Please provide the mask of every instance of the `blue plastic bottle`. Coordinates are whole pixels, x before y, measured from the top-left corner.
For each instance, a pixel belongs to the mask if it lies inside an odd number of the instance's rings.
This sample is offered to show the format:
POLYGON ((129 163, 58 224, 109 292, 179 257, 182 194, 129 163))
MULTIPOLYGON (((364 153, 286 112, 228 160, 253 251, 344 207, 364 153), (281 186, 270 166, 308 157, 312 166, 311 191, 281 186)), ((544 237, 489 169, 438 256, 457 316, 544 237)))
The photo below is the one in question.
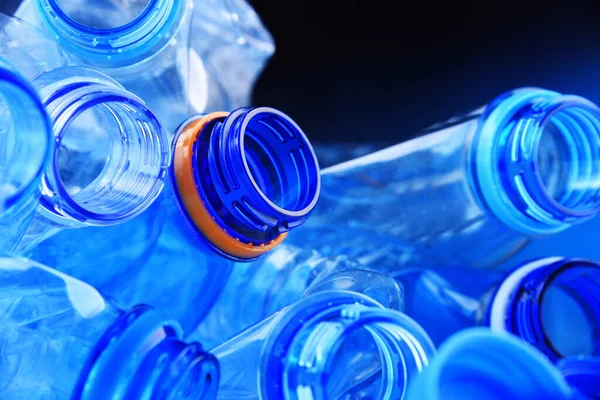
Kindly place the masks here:
POLYGON ((506 93, 476 111, 430 128, 420 137, 351 161, 323 169, 323 189, 320 204, 301 236, 301 243, 325 254, 346 253, 357 259, 366 258, 374 264, 394 266, 435 265, 481 267, 497 263, 526 245, 528 241, 555 234, 597 215, 600 205, 599 196, 600 150, 598 143, 600 128, 600 109, 584 98, 534 88, 525 88, 506 93))
POLYGON ((425 331, 402 313, 386 309, 367 296, 347 291, 325 291, 309 296, 271 316, 211 351, 218 359, 222 370, 218 399, 252 399, 272 400, 309 398, 317 400, 347 398, 382 399, 402 399, 409 382, 428 365, 435 351, 425 331))
MULTIPOLYGON (((138 97, 127 91, 115 81, 102 73, 81 67, 62 67, 63 53, 53 42, 46 39, 34 28, 16 19, 0 15, 0 55, 8 59, 30 79, 50 120, 54 137, 49 164, 42 177, 41 196, 36 214, 18 246, 19 251, 26 251, 47 237, 65 228, 78 228, 88 226, 108 226, 122 223, 142 213, 160 195, 170 158, 168 138, 155 116, 138 97)), ((16 231, 22 231, 29 224, 29 219, 16 219, 10 223, 16 231)), ((39 196, 32 192, 30 197, 21 201, 32 201, 39 196)))
POLYGON ((7 400, 42 399, 66 400, 196 399, 215 399, 219 380, 219 367, 215 358, 204 351, 199 343, 186 343, 181 340, 180 328, 174 321, 163 319, 158 313, 146 306, 137 306, 128 311, 122 311, 106 301, 98 291, 87 284, 29 260, 4 257, 0 259, 0 283, 2 290, 0 333, 0 348, 2 373, 0 377, 0 398, 7 400))
POLYGON ((510 399, 519 400, 541 399, 550 400, 565 400, 572 399, 571 390, 556 368, 534 349, 509 335, 491 332, 482 328, 473 328, 455 335, 441 346, 437 355, 426 369, 410 385, 407 400, 448 400, 452 399, 471 400, 487 399, 492 400, 510 399))
POLYGON ((579 355, 600 356, 600 265, 589 261, 575 259, 545 258, 521 265, 508 273, 462 269, 439 269, 435 271, 419 268, 399 270, 394 276, 405 288, 405 312, 425 328, 437 345, 456 331, 477 325, 489 326, 492 330, 510 332, 536 347, 553 361, 570 356, 579 355))
POLYGON ((310 143, 300 128, 290 117, 275 109, 264 107, 194 117, 181 126, 173 144, 173 162, 168 172, 164 191, 159 200, 138 218, 111 228, 91 228, 57 235, 41 244, 28 256, 93 285, 112 298, 124 309, 139 303, 150 304, 164 314, 181 322, 187 333, 197 326, 224 286, 235 262, 246 262, 258 259, 281 244, 287 234, 308 219, 318 199, 320 184, 318 164, 310 143))
POLYGON ((53 136, 48 116, 35 90, 18 71, 0 56, 0 253, 12 250, 20 240, 35 213, 39 202, 41 177, 50 157, 53 136))
POLYGON ((342 256, 331 259, 323 257, 316 253, 283 244, 262 260, 250 263, 236 263, 225 287, 212 308, 200 325, 188 338, 202 343, 209 349, 224 342, 253 324, 262 320, 285 307, 298 301, 305 295, 326 290, 348 290, 366 295, 388 308, 403 311, 403 294, 401 286, 391 278, 379 273, 365 270, 364 267, 342 256))
POLYGON ((273 41, 250 6, 242 0, 213 1, 171 0, 114 1, 106 0, 25 0, 15 15, 40 27, 48 36, 56 39, 68 52, 73 63, 98 69, 116 79, 129 90, 143 98, 156 113, 169 133, 173 132, 182 120, 191 114, 227 110, 247 105, 253 82, 274 50, 273 41))
POLYGON ((573 389, 575 393, 574 400, 595 400, 600 399, 600 357, 588 357, 581 356, 563 359, 557 365, 562 374, 573 389))

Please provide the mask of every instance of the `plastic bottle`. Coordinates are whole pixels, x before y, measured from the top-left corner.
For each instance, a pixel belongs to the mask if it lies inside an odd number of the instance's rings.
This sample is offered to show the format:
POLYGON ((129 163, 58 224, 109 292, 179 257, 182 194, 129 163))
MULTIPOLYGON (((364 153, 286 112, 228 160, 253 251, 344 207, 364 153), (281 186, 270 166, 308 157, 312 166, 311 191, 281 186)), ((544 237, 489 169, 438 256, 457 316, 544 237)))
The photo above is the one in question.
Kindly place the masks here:
POLYGON ((464 400, 479 399, 499 400, 509 398, 516 400, 543 399, 552 400, 567 400, 572 398, 571 390, 556 368, 534 349, 509 335, 497 333, 481 328, 473 328, 453 336, 441 346, 438 353, 429 366, 410 384, 407 400, 435 400, 458 399, 464 400))
POLYGON ((248 104, 249 94, 255 79, 274 50, 273 41, 250 6, 242 0, 213 0, 209 1, 172 0, 112 1, 108 0, 25 0, 16 12, 17 16, 43 29, 49 37, 55 38, 67 50, 74 63, 103 71, 145 100, 156 113, 169 133, 174 132, 179 123, 190 114, 217 111, 229 111, 248 104))
POLYGON ((387 399, 403 399, 409 381, 427 366, 435 351, 426 333, 413 321, 401 313, 383 308, 379 303, 361 294, 345 291, 323 291, 309 296, 271 316, 211 351, 218 358, 222 372, 218 399, 245 399, 252 398, 265 400, 305 398, 311 398, 316 400, 346 398, 387 399))
POLYGON ((435 271, 420 268, 400 270, 393 277, 404 286, 405 293, 405 312, 425 328, 437 345, 455 332, 476 325, 485 325, 496 331, 504 331, 512 333, 534 346, 554 362, 567 356, 584 355, 600 355, 600 265, 589 261, 574 259, 546 258, 537 260, 518 266, 508 273, 462 269, 446 269, 440 268, 435 271))
POLYGON ((563 376, 571 386, 575 393, 574 400, 595 400, 600 399, 600 357, 591 357, 580 356, 576 357, 572 357, 561 360, 557 365, 563 376))
MULTIPOLYGON (((0 15, 0 54, 8 59, 30 79, 50 120, 54 136, 49 164, 41 178, 42 188, 37 211, 18 246, 18 252, 27 251, 45 238, 65 228, 79 228, 87 226, 108 226, 122 223, 142 213, 160 195, 170 158, 168 138, 155 116, 138 97, 127 91, 115 81, 102 73, 81 67, 60 66, 64 60, 62 51, 52 42, 46 39, 34 28, 16 19, 0 15)), ((29 220, 11 221, 16 231, 24 229, 29 220)), ((20 201, 32 201, 39 196, 31 192, 31 197, 20 201)))
POLYGON ((498 263, 526 245, 528 241, 555 234, 597 215, 600 205, 598 176, 600 172, 598 139, 600 130, 600 109, 584 98, 533 88, 523 88, 503 94, 486 106, 466 115, 432 127, 417 138, 354 160, 324 169, 322 174, 323 190, 320 205, 301 235, 303 244, 326 255, 344 253, 355 259, 368 258, 374 263, 391 266, 432 265, 481 267, 498 263))
POLYGON ((35 213, 39 202, 41 177, 50 158, 53 136, 48 116, 35 90, 24 77, 4 59, 0 56, 0 253, 12 250, 20 240, 35 213))
POLYGON ((331 259, 320 256, 317 252, 302 250, 284 243, 265 258, 251 263, 236 263, 226 285, 212 308, 200 325, 188 338, 203 343, 208 349, 217 346, 253 324, 262 320, 285 307, 298 301, 305 295, 325 290, 347 290, 367 295, 387 308, 403 311, 403 296, 402 287, 394 280, 382 274, 364 269, 364 267, 342 256, 331 259))
POLYGON ((275 109, 263 107, 252 109, 240 109, 230 113, 216 113, 194 117, 182 125, 173 144, 173 162, 168 172, 162 197, 141 216, 127 223, 107 229, 91 228, 56 236, 38 246, 28 256, 93 285, 116 301, 119 306, 126 308, 138 303, 150 304, 164 314, 181 322, 187 333, 197 326, 224 286, 235 262, 248 262, 262 257, 282 243, 287 234, 308 219, 319 197, 320 182, 318 165, 311 146, 301 129, 291 118, 275 109))
POLYGON ((0 398, 7 400, 36 399, 73 400, 128 399, 215 399, 219 380, 219 367, 215 358, 204 351, 199 343, 186 343, 182 341, 179 326, 173 321, 164 319, 155 311, 146 306, 137 306, 128 311, 122 311, 106 301, 98 291, 87 284, 29 260, 3 257, 0 260, 0 283, 2 287, 0 334, 0 347, 2 351, 2 375, 0 379, 0 398))

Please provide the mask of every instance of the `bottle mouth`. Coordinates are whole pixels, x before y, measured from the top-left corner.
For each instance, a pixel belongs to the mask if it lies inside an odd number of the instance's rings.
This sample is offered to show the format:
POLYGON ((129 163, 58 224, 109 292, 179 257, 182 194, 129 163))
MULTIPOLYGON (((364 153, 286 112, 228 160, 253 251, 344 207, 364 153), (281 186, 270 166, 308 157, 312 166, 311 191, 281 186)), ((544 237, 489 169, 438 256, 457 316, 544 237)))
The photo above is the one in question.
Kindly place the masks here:
POLYGON ((500 400, 509 397, 516 400, 526 400, 534 398, 570 399, 570 389, 558 372, 544 357, 528 345, 509 335, 500 333, 493 333, 483 328, 473 328, 454 335, 441 346, 437 355, 409 392, 409 398, 423 398, 427 399, 458 398, 466 400, 483 398, 500 400))
POLYGON ((281 243, 288 231, 304 223, 316 205, 320 191, 320 176, 317 160, 308 140, 297 124, 284 114, 271 108, 263 107, 254 109, 240 109, 230 113, 214 113, 192 119, 184 123, 177 134, 176 139, 173 174, 179 196, 194 223, 215 250, 238 261, 249 261, 265 254, 281 243))
POLYGON ((157 119, 139 98, 126 91, 114 81, 101 73, 82 68, 62 68, 40 76, 34 82, 38 86, 53 125, 55 144, 50 166, 42 180, 42 198, 40 203, 44 209, 57 216, 88 225, 111 225, 123 222, 140 214, 157 198, 161 191, 170 161, 167 136, 157 119))
POLYGON ((525 265, 515 270, 501 285, 494 298, 492 306, 491 325, 493 329, 510 331, 536 347, 553 361, 576 355, 591 356, 600 356, 600 265, 584 260, 543 259, 525 265))
POLYGON ((280 330, 272 335, 267 344, 262 372, 261 389, 266 398, 295 398, 334 399, 361 395, 366 398, 379 399, 402 398, 411 379, 426 367, 435 350, 426 334, 418 324, 403 314, 392 310, 387 310, 368 297, 351 292, 331 291, 315 293, 285 311, 285 321, 279 321, 280 330), (281 381, 280 385, 272 384, 281 381))
POLYGON ((47 0, 37 0, 37 9, 43 23, 60 42, 62 46, 92 65, 113 68, 125 66, 142 60, 155 54, 177 34, 183 22, 186 11, 191 8, 191 3, 186 0, 143 0, 139 2, 116 2, 108 0, 95 1, 92 5, 85 1, 47 0))
POLYGON ((52 141, 52 129, 46 112, 34 88, 18 73, 0 58, 0 213, 16 204, 32 190, 39 188, 39 182, 50 158, 50 149, 52 141))
POLYGON ((541 235, 554 233, 567 228, 574 223, 584 221, 598 214, 600 207, 600 110, 595 104, 579 96, 564 95, 540 89, 519 89, 501 96, 489 105, 484 114, 484 122, 474 139, 470 165, 475 173, 475 184, 484 201, 500 219, 514 229, 530 235, 541 235))

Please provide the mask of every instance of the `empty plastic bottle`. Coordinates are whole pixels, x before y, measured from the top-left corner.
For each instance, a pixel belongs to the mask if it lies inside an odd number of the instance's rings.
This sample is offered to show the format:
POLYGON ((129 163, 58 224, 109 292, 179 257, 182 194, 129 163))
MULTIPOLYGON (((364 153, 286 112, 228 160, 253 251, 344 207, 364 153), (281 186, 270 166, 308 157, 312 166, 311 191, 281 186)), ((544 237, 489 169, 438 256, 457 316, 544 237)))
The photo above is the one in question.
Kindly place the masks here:
POLYGON ((575 392, 573 400, 595 400, 600 399, 600 357, 591 357, 579 356, 577 357, 572 357, 561 360, 557 365, 563 376, 575 392))
POLYGON ((533 348, 509 335, 497 333, 481 328, 473 328, 453 336, 441 346, 437 355, 430 364, 409 386, 407 400, 449 400, 453 399, 470 400, 480 399, 499 400, 508 398, 516 400, 544 399, 551 400, 571 400, 572 392, 558 370, 533 348))
POLYGON ((345 253, 358 260, 365 257, 379 265, 435 265, 481 267, 498 263, 524 246, 531 240, 558 233, 577 223, 586 221, 596 216, 600 207, 600 168, 599 157, 600 109, 586 99, 535 88, 524 88, 503 94, 486 106, 466 115, 428 129, 421 137, 323 170, 323 189, 320 204, 301 236, 301 242, 325 255, 345 253))
MULTIPOLYGON (((47 237, 65 228, 78 228, 86 226, 107 226, 121 223, 139 215, 160 195, 170 158, 168 138, 158 121, 142 100, 126 90, 115 81, 102 73, 81 67, 62 67, 60 63, 64 60, 61 50, 32 27, 16 19, 0 15, 0 55, 5 56, 27 75, 37 92, 50 119, 54 136, 50 162, 42 178, 42 191, 37 212, 19 246, 19 251, 26 251, 47 237)), ((28 220, 16 220, 11 223, 17 232, 27 227, 28 220)))
POLYGON ((390 309, 403 311, 403 294, 402 289, 395 280, 382 274, 366 270, 360 265, 342 256, 331 259, 325 258, 314 252, 283 244, 265 258, 251 263, 236 263, 225 287, 212 308, 200 325, 188 338, 202 343, 208 348, 215 347, 257 322, 261 321, 273 313, 299 300, 305 295, 320 291, 342 289, 364 294, 390 309))
POLYGON ((218 399, 260 399, 264 400, 310 398, 317 400, 346 398, 361 399, 402 399, 410 381, 427 366, 435 350, 424 330, 402 313, 384 308, 378 303, 366 296, 348 291, 324 291, 311 295, 271 316, 211 351, 218 359, 222 370, 218 399))
POLYGON ((108 0, 25 0, 15 15, 38 26, 50 37, 55 38, 68 52, 73 63, 98 69, 116 79, 129 90, 143 98, 157 114, 169 133, 174 132, 179 123, 191 113, 228 110, 247 105, 253 82, 274 50, 273 41, 250 6, 243 0, 215 0, 209 1, 169 0, 114 1, 108 0))
POLYGON ((124 309, 138 303, 150 304, 164 314, 181 322, 187 333, 197 326, 224 286, 235 262, 246 262, 258 259, 281 244, 289 232, 307 221, 318 199, 320 184, 318 164, 310 143, 298 125, 288 116, 275 109, 263 107, 252 109, 240 109, 230 113, 216 113, 194 117, 182 125, 173 144, 173 159, 161 198, 141 216, 124 224, 108 228, 91 228, 58 235, 40 244, 28 256, 93 285, 112 298, 124 309))
POLYGON ((87 284, 29 260, 3 257, 0 260, 0 284, 2 288, 0 340, 2 374, 0 378, 0 398, 7 400, 67 399, 80 400, 113 399, 117 400, 156 399, 215 399, 219 380, 219 368, 215 357, 203 351, 199 343, 186 343, 180 340, 180 330, 176 322, 164 319, 147 306, 137 306, 128 311, 122 311, 105 300, 100 293, 87 284))
POLYGON ((454 332, 476 325, 485 325, 496 331, 504 331, 512 333, 536 347, 549 358, 554 361, 573 355, 600 356, 600 265, 589 261, 575 259, 545 258, 521 265, 509 273, 463 269, 446 269, 440 268, 436 271, 420 268, 400 270, 393 276, 405 287, 405 313, 415 319, 429 333, 434 343, 439 344, 454 332))
POLYGON ((50 158, 53 136, 48 116, 35 90, 19 72, 0 56, 0 253, 12 250, 20 240, 35 213, 39 202, 41 177, 50 158))

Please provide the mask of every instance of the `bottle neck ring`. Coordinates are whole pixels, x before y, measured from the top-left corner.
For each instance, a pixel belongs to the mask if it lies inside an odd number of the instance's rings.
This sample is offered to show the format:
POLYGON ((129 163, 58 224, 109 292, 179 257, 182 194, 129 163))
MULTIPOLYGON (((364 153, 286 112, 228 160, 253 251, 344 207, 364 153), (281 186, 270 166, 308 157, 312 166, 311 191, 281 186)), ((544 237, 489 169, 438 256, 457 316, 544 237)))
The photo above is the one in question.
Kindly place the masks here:
POLYGON ((547 258, 525 264, 511 273, 496 290, 492 298, 488 312, 488 320, 492 330, 511 332, 537 348, 555 362, 569 355, 563 353, 572 347, 564 342, 578 342, 577 350, 589 352, 589 355, 600 355, 600 265, 586 260, 551 258, 547 258), (578 337, 566 338, 562 335, 554 334, 554 326, 569 326, 578 331, 578 337), (545 307, 552 307, 552 318, 564 318, 556 322, 548 320, 548 313, 545 307), (556 290, 560 291, 559 298, 556 294, 556 290))
POLYGON ((120 316, 101 338, 92 351, 71 398, 79 400, 146 398, 166 398, 170 396, 183 399, 213 399, 219 383, 219 372, 218 361, 211 355, 204 352, 198 343, 186 344, 180 340, 181 334, 179 326, 175 322, 163 320, 158 313, 147 306, 137 306, 120 316))
POLYGON ((512 229, 532 237, 551 234, 565 229, 575 223, 584 221, 597 215, 600 210, 600 111, 596 105, 581 97, 565 95, 541 89, 527 88, 507 93, 495 99, 484 111, 481 123, 470 144, 469 163, 473 178, 472 183, 481 200, 499 220, 512 229))
POLYGON ((54 135, 54 147, 50 164, 42 180, 41 210, 48 217, 68 226, 113 225, 126 221, 140 214, 158 197, 164 185, 164 180, 170 161, 168 138, 157 119, 142 100, 124 89, 115 81, 100 72, 78 67, 63 67, 40 76, 33 81, 37 88, 51 121, 54 135), (101 147, 104 153, 96 155, 101 147))
POLYGON ((215 251, 237 261, 249 261, 262 256, 280 244, 284 239, 288 231, 304 223, 310 215, 316 204, 320 190, 320 177, 316 157, 306 137, 295 123, 288 117, 276 110, 268 108, 242 109, 229 113, 213 113, 186 121, 176 135, 172 174, 178 196, 193 223, 215 251))
POLYGON ((53 136, 50 121, 35 89, 11 66, 0 58, 0 214, 5 210, 21 202, 23 198, 28 196, 37 189, 44 170, 49 162, 53 136))
POLYGON ((352 292, 335 290, 315 293, 283 311, 283 318, 277 322, 277 330, 271 333, 265 348, 261 366, 261 393, 264 398, 280 398, 299 399, 308 394, 316 400, 338 398, 353 391, 367 391, 371 394, 370 398, 402 398, 411 379, 427 366, 435 351, 434 347, 424 330, 415 322, 403 314, 383 308, 380 304, 366 296, 352 292), (371 377, 358 377, 357 371, 368 370, 371 377), (381 380, 369 378, 379 376, 381 380), (339 379, 345 381, 341 386, 339 379))
MULTIPOLYGON (((57 38, 61 45, 90 65, 98 67, 115 68, 131 65, 144 60, 156 54, 176 36, 186 18, 186 13, 190 14, 193 3, 187 0, 149 0, 144 10, 135 18, 121 26, 102 28, 88 26, 73 19, 59 0, 35 0, 39 17, 52 36, 57 38)), ((89 13, 94 12, 90 6, 89 13)), ((76 12, 83 13, 79 8, 76 12)))

